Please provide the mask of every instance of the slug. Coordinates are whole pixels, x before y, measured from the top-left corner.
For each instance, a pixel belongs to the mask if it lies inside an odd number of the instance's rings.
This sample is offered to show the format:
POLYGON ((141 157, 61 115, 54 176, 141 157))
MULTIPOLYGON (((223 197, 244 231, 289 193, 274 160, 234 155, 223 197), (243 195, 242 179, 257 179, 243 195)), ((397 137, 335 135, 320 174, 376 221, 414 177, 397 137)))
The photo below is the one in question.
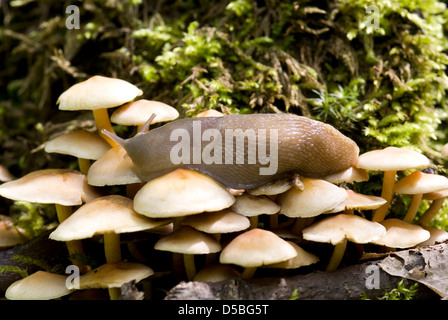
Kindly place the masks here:
POLYGON ((177 120, 146 132, 152 119, 133 138, 123 139, 103 129, 103 133, 112 138, 125 149, 134 164, 136 173, 142 181, 148 181, 178 168, 193 169, 208 175, 231 189, 251 189, 276 180, 297 175, 313 178, 319 178, 348 169, 356 163, 359 153, 359 149, 356 143, 328 124, 293 114, 252 114, 250 115, 228 115, 221 117, 197 118, 186 118, 177 120))

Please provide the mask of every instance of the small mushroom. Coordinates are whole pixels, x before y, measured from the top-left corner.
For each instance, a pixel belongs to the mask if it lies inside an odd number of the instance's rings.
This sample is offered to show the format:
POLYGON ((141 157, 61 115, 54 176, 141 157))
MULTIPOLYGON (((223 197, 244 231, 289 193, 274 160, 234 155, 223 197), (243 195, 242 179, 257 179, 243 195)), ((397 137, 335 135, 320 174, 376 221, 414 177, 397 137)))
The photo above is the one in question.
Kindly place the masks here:
POLYGON ((232 240, 222 251, 220 255, 220 263, 225 264, 233 264, 245 267, 241 277, 244 279, 252 278, 253 275, 258 267, 272 264, 290 259, 295 257, 297 253, 293 246, 270 231, 258 228, 254 228, 239 235, 232 240))
POLYGON ((12 218, 8 216, 0 215, 0 249, 8 248, 21 243, 25 242, 28 238, 26 231, 14 226, 14 222, 12 218))
POLYGON ((224 114, 214 109, 211 109, 207 110, 197 114, 196 117, 220 117, 224 116, 224 114))
POLYGON ((231 207, 231 209, 240 214, 244 216, 249 217, 251 224, 251 228, 258 228, 258 216, 262 214, 273 215, 279 212, 281 206, 279 205, 266 196, 257 196, 249 194, 243 194, 236 197, 234 203, 231 207))
POLYGON ((315 255, 306 251, 292 241, 286 241, 293 246, 297 253, 297 256, 288 260, 265 266, 270 268, 291 269, 295 269, 317 263, 320 259, 315 255))
POLYGON ((179 116, 179 112, 174 108, 162 102, 142 99, 126 104, 114 111, 111 116, 111 122, 122 125, 137 126, 139 131, 142 127, 153 114, 157 116, 149 123, 152 124, 170 121, 177 119, 179 116))
POLYGON ((103 139, 96 134, 86 130, 77 130, 59 136, 47 142, 44 149, 48 153, 55 153, 72 155, 78 158, 80 173, 87 174, 90 164, 90 160, 96 160, 103 156, 110 148, 110 145, 103 139))
POLYGON ((412 201, 404 218, 403 221, 410 223, 414 220, 414 218, 417 213, 424 193, 428 193, 442 190, 448 188, 448 179, 442 175, 424 173, 420 171, 416 171, 411 174, 405 177, 396 183, 394 188, 394 192, 398 194, 407 194, 412 195, 412 201))
POLYGON ((354 167, 351 167, 341 172, 330 175, 323 177, 323 180, 327 181, 331 183, 337 184, 345 182, 349 183, 356 182, 361 182, 368 181, 369 179, 369 175, 367 171, 363 169, 354 167))
POLYGON ((1 165, 0 166, 0 182, 5 182, 10 181, 15 179, 14 177, 5 166, 1 165))
POLYGON ((394 218, 390 218, 380 222, 386 229, 385 235, 378 239, 371 242, 374 244, 380 245, 391 248, 399 248, 401 249, 413 247, 429 239, 430 235, 429 231, 425 230, 420 226, 403 221, 399 219, 394 218))
POLYGON ((154 247, 157 250, 168 251, 183 254, 185 270, 189 280, 193 279, 196 273, 196 268, 194 258, 195 255, 200 254, 207 254, 219 252, 222 249, 220 244, 217 240, 210 236, 189 226, 182 226, 175 231, 173 233, 163 237, 157 241, 154 247))
POLYGON ((325 213, 336 213, 345 211, 347 213, 353 213, 354 210, 373 210, 385 204, 386 200, 380 197, 368 195, 361 194, 349 189, 346 190, 347 194, 347 198, 340 204, 334 208, 325 213))
POLYGON ((110 132, 114 133, 109 117, 107 109, 121 105, 132 100, 143 93, 140 89, 126 81, 119 79, 106 77, 97 75, 74 85, 62 93, 59 97, 57 101, 60 110, 92 110, 96 125, 98 130, 102 135, 112 146, 117 146, 114 141, 101 133, 102 129, 106 129, 110 132))
POLYGON ((178 217, 205 212, 218 211, 229 207, 234 203, 235 199, 224 186, 208 176, 197 171, 182 169, 176 169, 176 170, 148 182, 136 193, 134 200, 134 209, 139 213, 154 218, 159 218, 178 217))
POLYGON ((69 294, 73 291, 67 288, 66 283, 67 276, 65 275, 57 274, 44 271, 38 271, 22 279, 16 281, 8 287, 5 293, 5 297, 10 300, 44 300, 57 299, 69 294))
POLYGON ((374 171, 384 171, 383 184, 381 197, 387 201, 384 205, 380 207, 375 211, 372 221, 378 222, 383 220, 388 212, 393 195, 393 190, 397 171, 406 170, 429 166, 430 162, 428 158, 422 154, 409 149, 392 147, 388 147, 384 149, 370 151, 360 155, 356 167, 359 168, 374 171))
POLYGON ((444 242, 448 240, 448 233, 447 231, 432 227, 431 227, 426 226, 422 228, 424 229, 430 233, 430 237, 426 240, 418 244, 419 248, 421 246, 429 246, 434 245, 438 243, 444 242))
POLYGON ((310 241, 329 243, 333 244, 335 246, 333 252, 326 269, 328 271, 334 271, 339 265, 345 252, 347 241, 363 244, 372 242, 381 238, 386 233, 386 229, 380 223, 372 222, 359 216, 351 214, 337 214, 337 215, 326 217, 319 221, 307 227, 303 231, 303 238, 310 241))
POLYGON ((210 264, 203 268, 197 273, 193 279, 193 281, 208 282, 212 282, 212 283, 230 279, 237 278, 241 278, 241 273, 232 266, 225 264, 210 264))

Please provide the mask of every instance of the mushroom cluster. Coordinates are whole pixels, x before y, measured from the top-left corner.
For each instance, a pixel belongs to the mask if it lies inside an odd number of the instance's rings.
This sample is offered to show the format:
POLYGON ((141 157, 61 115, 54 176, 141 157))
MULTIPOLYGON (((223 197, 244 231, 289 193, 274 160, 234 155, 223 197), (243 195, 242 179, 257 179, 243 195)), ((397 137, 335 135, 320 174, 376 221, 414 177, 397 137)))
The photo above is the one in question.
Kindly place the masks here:
MULTIPOLYGON (((427 226, 441 207, 448 192, 448 178, 417 170, 432 165, 425 156, 415 151, 391 147, 361 154, 355 167, 321 179, 296 177, 275 181, 252 190, 231 190, 204 173, 179 168, 147 182, 141 181, 125 151, 106 136, 81 129, 58 137, 46 143, 45 151, 68 154, 78 158, 79 170, 57 169, 40 170, 0 185, 0 195, 13 200, 55 204, 60 225, 49 235, 50 240, 66 242, 71 263, 79 268, 80 277, 67 283, 67 275, 39 271, 10 285, 6 293, 7 299, 53 299, 92 289, 107 289, 110 299, 120 298, 120 286, 131 281, 150 281, 154 274, 179 280, 214 282, 237 277, 245 279, 261 276, 299 272, 315 267, 331 272, 350 259, 359 259, 370 250, 393 250, 431 244, 446 238, 447 233, 427 226), (369 195, 355 192, 355 184, 368 182, 370 172, 384 171, 382 195, 369 195), (388 209, 393 205, 394 194, 404 194, 412 197, 408 210, 403 219, 387 218, 388 209), (102 247, 101 265, 93 267, 79 257, 91 253, 88 246, 102 247), (421 201, 433 201, 428 210, 416 220, 421 201), (406 175, 396 183, 397 171, 406 175)), ((61 110, 93 110, 97 128, 113 132, 112 123, 136 127, 141 131, 147 119, 156 113, 158 122, 172 121, 180 116, 176 109, 161 102, 145 100, 132 101, 143 92, 124 80, 95 76, 68 89, 58 100, 61 110), (107 108, 117 107, 110 117, 107 108)), ((9 246, 18 243, 24 238, 14 230, 9 246)), ((222 116, 218 111, 201 113, 199 117, 222 116)))

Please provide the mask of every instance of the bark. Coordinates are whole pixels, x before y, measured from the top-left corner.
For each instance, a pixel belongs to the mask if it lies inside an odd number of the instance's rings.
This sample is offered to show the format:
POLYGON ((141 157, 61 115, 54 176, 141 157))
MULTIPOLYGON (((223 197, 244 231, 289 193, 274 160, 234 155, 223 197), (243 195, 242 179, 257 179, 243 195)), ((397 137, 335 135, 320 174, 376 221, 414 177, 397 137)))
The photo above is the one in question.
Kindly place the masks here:
POLYGON ((448 296, 448 280, 446 276, 448 268, 448 243, 441 243, 436 245, 395 252, 379 259, 345 267, 332 272, 317 271, 304 275, 297 275, 289 277, 265 278, 248 280, 234 279, 214 283, 196 282, 182 282, 170 290, 166 296, 166 300, 187 300, 204 299, 213 300, 217 299, 228 300, 282 300, 290 298, 296 289, 298 299, 317 300, 336 300, 361 299, 364 293, 368 299, 377 299, 384 296, 385 291, 389 291, 397 287, 398 283, 402 280, 407 289, 414 283, 419 283, 417 292, 413 299, 438 299, 448 296))

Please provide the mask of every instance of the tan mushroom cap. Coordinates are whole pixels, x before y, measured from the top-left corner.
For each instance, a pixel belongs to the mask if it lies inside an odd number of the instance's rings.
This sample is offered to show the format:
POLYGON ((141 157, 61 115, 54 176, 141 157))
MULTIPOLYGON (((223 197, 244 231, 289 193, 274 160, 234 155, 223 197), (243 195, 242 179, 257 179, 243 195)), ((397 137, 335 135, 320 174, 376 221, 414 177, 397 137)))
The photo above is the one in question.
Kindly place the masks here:
POLYGON ((93 76, 93 77, 74 85, 61 94, 57 101, 60 110, 91 110, 115 107, 132 100, 143 93, 140 89, 126 81, 119 79, 100 76, 93 76))
POLYGON ((317 263, 320 260, 317 256, 303 249, 295 243, 291 241, 286 241, 293 246, 297 253, 297 256, 288 260, 274 264, 268 265, 265 267, 273 268, 290 269, 294 269, 299 268, 303 266, 306 266, 317 263))
POLYGON ((90 238, 97 234, 103 234, 112 232, 116 234, 141 231, 151 229, 169 222, 166 220, 154 220, 140 215, 133 210, 133 200, 117 194, 98 198, 87 203, 82 206, 69 217, 60 224, 50 235, 50 239, 61 241, 66 241, 90 238))
POLYGON ((225 209, 217 212, 209 212, 198 214, 199 215, 188 216, 182 220, 181 224, 191 226, 197 230, 212 234, 225 233, 235 232, 244 230, 250 227, 250 222, 248 218, 229 209, 225 209))
POLYGON ((231 207, 231 209, 238 213, 247 217, 257 216, 263 214, 271 215, 279 212, 280 210, 280 205, 279 205, 266 196, 257 196, 249 194, 243 194, 236 197, 234 203, 231 207))
POLYGON ((155 218, 178 217, 197 213, 218 211, 229 207, 234 203, 235 199, 224 186, 208 176, 197 171, 181 169, 176 170, 148 182, 137 192, 134 198, 134 208, 138 213, 155 218))
POLYGON ((222 248, 219 242, 211 236, 195 229, 189 226, 181 226, 181 227, 169 235, 163 237, 157 241, 154 247, 157 250, 167 251, 185 254, 195 255, 196 254, 206 254, 219 252, 222 248))
POLYGON ((210 109, 202 112, 196 115, 196 117, 220 117, 224 116, 224 114, 214 109, 210 109))
POLYGON ((275 195, 283 193, 287 191, 293 187, 293 183, 292 183, 291 179, 282 179, 280 180, 274 181, 270 183, 266 184, 254 189, 247 190, 248 193, 254 195, 275 195))
POLYGON ((107 263, 79 277, 79 288, 76 288, 76 282, 74 281, 70 287, 82 290, 87 289, 93 289, 97 288, 101 289, 114 288, 119 288, 126 283, 132 281, 138 282, 154 274, 153 269, 141 263, 129 262, 119 262, 115 263, 107 263))
POLYGON ((326 176, 322 179, 324 180, 335 184, 345 182, 361 182, 368 181, 369 179, 369 175, 367 171, 363 169, 354 167, 351 167, 341 172, 326 176))
POLYGON ((220 263, 227 264, 233 264, 245 267, 246 268, 263 266, 287 260, 295 257, 297 253, 293 246, 270 231, 256 228, 254 228, 239 235, 232 240, 223 250, 220 255, 220 263))
POLYGON ((378 171, 399 171, 429 166, 430 162, 428 158, 422 154, 413 150, 409 149, 393 147, 388 147, 383 149, 370 151, 360 155, 356 167, 367 170, 378 171))
POLYGON ((408 223, 396 218, 390 218, 392 219, 387 219, 380 222, 386 229, 387 231, 385 235, 379 239, 372 241, 372 243, 392 248, 407 248, 415 246, 420 243, 427 240, 430 236, 430 232, 417 225, 408 223))
POLYGON ((7 248, 24 242, 27 240, 26 233, 23 229, 19 231, 18 227, 14 226, 14 222, 12 218, 4 215, 0 215, 0 248, 7 248))
POLYGON ((424 226, 426 227, 422 227, 429 232, 430 236, 427 240, 422 242, 417 245, 420 246, 427 246, 434 245, 438 243, 447 241, 448 239, 448 233, 447 231, 432 227, 424 226))
POLYGON ((6 289, 5 298, 12 300, 45 300, 56 299, 71 293, 73 291, 66 287, 66 283, 67 275, 56 274, 43 271, 38 271, 26 277, 13 283, 6 289))
POLYGON ((56 153, 72 155, 78 158, 96 160, 103 156, 110 148, 110 145, 102 138, 96 134, 86 130, 79 130, 71 132, 59 136, 47 142, 44 150, 48 153, 56 153))
POLYGON ((0 185, 0 195, 13 200, 33 202, 38 203, 59 204, 65 206, 81 205, 83 202, 87 202, 99 196, 99 194, 87 184, 85 177, 86 176, 75 170, 63 169, 45 169, 32 172, 16 180, 10 181, 0 185))
POLYGON ((378 223, 370 221, 359 216, 348 214, 338 214, 333 216, 327 217, 309 226, 303 230, 303 238, 310 241, 329 243, 335 245, 347 239, 349 241, 357 243, 368 243, 379 239, 385 235, 386 231, 385 227, 378 223))
POLYGON ((352 190, 346 190, 348 196, 342 203, 325 213, 333 213, 340 212, 346 210, 373 210, 378 208, 387 202, 386 200, 380 197, 370 195, 366 195, 358 193, 352 190))
POLYGON ((217 282, 230 279, 237 278, 241 277, 241 273, 230 265, 224 264, 226 265, 220 264, 211 264, 203 268, 197 273, 193 279, 193 281, 208 282, 217 282))
POLYGON ((134 164, 123 148, 119 146, 115 146, 107 151, 104 155, 92 164, 87 174, 87 180, 88 184, 94 186, 117 185, 122 185, 143 182, 137 175, 134 169, 134 164))
POLYGON ((448 179, 444 176, 433 174, 424 173, 420 171, 414 171, 413 173, 403 178, 395 184, 394 188, 394 192, 398 194, 421 194, 433 192, 442 190, 448 188, 448 179))
POLYGON ((280 213, 290 217, 313 217, 332 209, 341 203, 347 198, 347 194, 346 190, 328 182, 320 179, 303 178, 302 182, 304 186, 303 191, 296 188, 292 188, 285 193, 280 195, 278 201, 281 207, 280 213))
POLYGON ((5 182, 10 181, 15 179, 14 177, 5 166, 1 165, 0 166, 0 182, 5 182))
POLYGON ((428 200, 435 200, 439 199, 446 198, 448 197, 448 189, 444 189, 442 190, 426 193, 423 195, 423 199, 428 200))
POLYGON ((124 105, 113 112, 111 116, 111 122, 122 125, 135 125, 139 126, 145 124, 151 115, 155 113, 156 117, 151 122, 151 124, 175 120, 179 117, 179 112, 173 107, 158 101, 153 101, 142 99, 124 105))

